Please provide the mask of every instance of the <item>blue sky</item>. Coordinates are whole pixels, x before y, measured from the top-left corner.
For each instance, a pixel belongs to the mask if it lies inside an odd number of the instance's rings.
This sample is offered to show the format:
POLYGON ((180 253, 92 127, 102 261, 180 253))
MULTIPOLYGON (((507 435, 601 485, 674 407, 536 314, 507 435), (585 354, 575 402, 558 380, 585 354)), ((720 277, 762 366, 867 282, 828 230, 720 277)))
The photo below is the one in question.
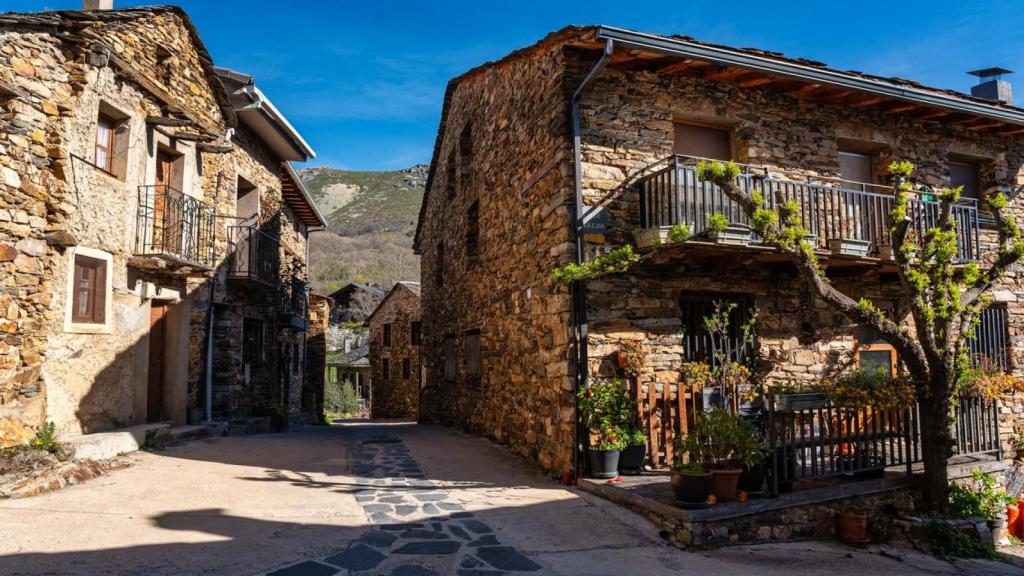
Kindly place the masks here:
MULTIPOLYGON (((822 61, 836 67, 912 79, 931 85, 967 91, 974 81, 964 71, 997 65, 1021 72, 1007 78, 1020 85, 1018 101, 1024 104, 1024 3, 1003 1, 857 2, 734 2, 696 0, 665 2, 589 0, 585 2, 410 2, 401 0, 291 1, 194 0, 181 2, 194 21, 217 64, 249 73, 319 153, 311 164, 363 170, 395 169, 430 160, 446 80, 472 67, 526 45, 567 24, 605 24, 658 33, 677 33, 736 46, 763 48, 822 61)), ((0 11, 80 8, 80 0, 0 0, 0 11)), ((115 1, 117 7, 154 2, 115 1)))

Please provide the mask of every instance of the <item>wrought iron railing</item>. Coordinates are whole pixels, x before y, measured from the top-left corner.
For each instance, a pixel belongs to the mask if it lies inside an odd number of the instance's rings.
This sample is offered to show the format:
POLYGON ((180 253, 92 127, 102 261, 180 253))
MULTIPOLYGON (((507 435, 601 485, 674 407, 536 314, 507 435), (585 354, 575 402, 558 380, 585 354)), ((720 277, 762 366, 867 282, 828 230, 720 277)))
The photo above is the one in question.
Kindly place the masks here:
POLYGON ((142 256, 159 256, 205 267, 213 267, 215 263, 215 211, 213 207, 166 185, 152 185, 139 187, 139 202, 134 254, 142 256))
MULTIPOLYGON (((877 185, 828 178, 800 181, 773 176, 767 168, 741 164, 741 173, 737 178, 737 185, 746 192, 761 191, 768 207, 775 207, 779 201, 795 200, 799 203, 804 227, 815 236, 819 247, 826 248, 830 239, 850 239, 871 241, 875 246, 890 244, 888 220, 895 198, 877 185)), ((700 159, 676 155, 649 167, 637 182, 640 195, 640 223, 642 228, 659 228, 685 222, 694 233, 704 232, 709 214, 721 211, 732 223, 750 224, 744 211, 718 187, 697 178, 695 163, 700 159)), ((953 206, 953 217, 957 224, 958 244, 958 258, 962 261, 978 260, 979 254, 979 222, 977 200, 965 199, 953 206)), ((926 194, 916 194, 911 201, 909 210, 913 228, 921 238, 938 221, 939 204, 926 194)))
POLYGON ((276 238, 260 230, 254 225, 243 226, 229 226, 228 231, 231 256, 228 274, 229 278, 244 280, 255 280, 271 285, 279 283, 279 244, 276 238))
MULTIPOLYGON (((893 467, 904 467, 909 475, 913 465, 922 461, 921 425, 918 406, 880 409, 869 406, 842 406, 824 398, 816 398, 812 395, 780 396, 769 395, 766 400, 767 410, 766 434, 770 450, 772 491, 777 494, 781 486, 800 480, 808 480, 843 475, 857 475, 881 471, 893 467)), ((996 401, 973 397, 960 397, 957 402, 956 421, 952 429, 955 440, 955 453, 960 456, 989 454, 1000 457, 998 406, 996 401)))

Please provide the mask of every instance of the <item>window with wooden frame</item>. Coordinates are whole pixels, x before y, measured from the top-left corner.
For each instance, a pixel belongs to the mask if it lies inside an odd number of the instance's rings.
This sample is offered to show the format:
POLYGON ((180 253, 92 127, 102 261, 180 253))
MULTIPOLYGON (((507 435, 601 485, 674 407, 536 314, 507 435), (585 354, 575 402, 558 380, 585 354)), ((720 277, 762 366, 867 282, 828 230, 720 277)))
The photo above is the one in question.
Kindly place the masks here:
POLYGON ((684 293, 680 299, 680 309, 682 313, 683 343, 683 353, 685 361, 694 362, 702 362, 712 366, 716 361, 714 353, 715 348, 724 351, 734 362, 747 363, 753 360, 756 343, 748 342, 744 337, 743 326, 748 323, 755 309, 752 297, 744 294, 712 293, 684 293), (724 340, 714 339, 706 327, 705 319, 716 311, 718 305, 734 303, 729 319, 729 333, 724 340))
POLYGON ((479 240, 480 236, 479 223, 479 201, 474 201, 466 212, 466 227, 465 246, 467 258, 471 264, 475 263, 479 254, 479 240))
MULTIPOLYGON (((856 361, 858 367, 862 370, 886 370, 894 377, 896 376, 898 361, 898 356, 894 347, 882 338, 872 329, 866 326, 858 326, 855 330, 854 336, 855 340, 854 344, 857 356, 856 361)), ((892 304, 875 302, 875 306, 888 315, 892 315, 892 304)))
POLYGON ((96 166, 112 174, 113 172, 114 148, 114 136, 116 128, 116 123, 106 114, 100 113, 97 120, 94 162, 96 166))
POLYGON ((382 378, 385 382, 390 379, 390 362, 389 358, 381 358, 381 371, 382 378))
POLYGON ((408 358, 404 358, 402 361, 402 378, 407 381, 411 376, 411 360, 408 358))
POLYGON ((472 177, 473 161, 473 145, 472 124, 467 121, 460 133, 459 140, 459 187, 463 190, 469 189, 471 185, 470 178, 472 177))
POLYGON ((391 323, 387 323, 382 325, 382 345, 387 346, 391 345, 391 323))
POLYGON ((421 333, 421 321, 412 321, 410 325, 410 341, 412 345, 416 346, 420 345, 421 333))
POLYGON ((950 187, 962 186, 961 198, 968 199, 981 200, 981 195, 979 169, 979 163, 971 161, 949 160, 948 165, 950 176, 950 187))
POLYGON ((981 313, 972 338, 967 339, 966 343, 973 364, 977 365, 982 364, 1005 372, 1010 370, 1009 354, 1010 342, 1008 327, 1008 313, 1006 307, 993 307, 988 308, 981 313))
POLYGON ((479 330, 474 330, 466 332, 464 340, 465 350, 465 369, 467 384, 471 387, 479 387, 481 379, 481 334, 479 330))
POLYGON ((732 149, 731 132, 729 128, 698 122, 677 120, 674 124, 674 133, 673 154, 726 161, 732 160, 732 149))
POLYGON ((105 102, 101 102, 97 116, 93 156, 94 165, 109 174, 123 180, 126 174, 127 164, 129 128, 128 116, 105 102))
POLYGON ((108 268, 108 261, 76 253, 74 257, 74 273, 72 302, 71 321, 76 324, 97 324, 101 325, 106 323, 106 292, 108 268))
POLYGON ((251 365, 255 367, 261 366, 265 357, 264 348, 264 324, 262 320, 249 318, 243 318, 243 328, 242 351, 243 363, 251 365))
POLYGON ((456 193, 458 174, 458 170, 456 149, 453 148, 448 154, 446 166, 446 183, 445 188, 447 196, 450 199, 454 197, 456 193))

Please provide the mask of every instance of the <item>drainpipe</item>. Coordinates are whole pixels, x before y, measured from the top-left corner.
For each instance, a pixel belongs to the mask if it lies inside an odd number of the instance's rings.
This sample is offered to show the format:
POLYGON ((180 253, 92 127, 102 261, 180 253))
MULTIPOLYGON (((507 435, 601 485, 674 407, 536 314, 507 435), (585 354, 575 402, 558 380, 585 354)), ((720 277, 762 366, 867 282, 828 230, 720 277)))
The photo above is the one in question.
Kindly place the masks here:
POLYGON ((212 390, 213 386, 212 367, 213 340, 215 279, 211 279, 210 294, 208 301, 208 318, 207 333, 204 386, 205 390, 204 399, 204 417, 206 423, 212 423, 212 390))
MULTIPOLYGON (((572 342, 575 355, 574 406, 574 425, 573 465, 574 481, 581 476, 582 464, 580 445, 580 430, 581 426, 579 410, 578 391, 587 385, 588 375, 588 367, 586 303, 586 291, 583 281, 574 281, 571 287, 571 301, 572 342)), ((575 205, 571 216, 576 246, 576 264, 583 264, 585 244, 583 222, 583 189, 581 167, 582 162, 581 149, 580 105, 579 101, 583 91, 590 86, 606 66, 612 55, 614 47, 612 39, 607 39, 601 56, 593 66, 574 93, 571 100, 571 124, 573 145, 575 205)))

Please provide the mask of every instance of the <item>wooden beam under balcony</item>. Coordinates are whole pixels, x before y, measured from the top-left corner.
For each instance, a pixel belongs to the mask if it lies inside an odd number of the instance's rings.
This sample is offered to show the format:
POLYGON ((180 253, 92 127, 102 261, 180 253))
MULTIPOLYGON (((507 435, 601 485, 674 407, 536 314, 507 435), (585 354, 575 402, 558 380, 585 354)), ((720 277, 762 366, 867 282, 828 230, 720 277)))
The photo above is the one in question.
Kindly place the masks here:
POLYGON ((896 103, 886 106, 881 110, 884 114, 895 114, 913 111, 919 108, 917 104, 906 102, 896 102, 896 103))
POLYGON ((992 120, 978 119, 980 120, 976 123, 965 126, 970 130, 975 131, 984 131, 996 128, 1007 126, 1004 122, 997 120, 992 120))
POLYGON ((684 71, 698 64, 697 61, 690 59, 685 59, 683 60, 674 62, 668 65, 662 67, 656 70, 656 73, 661 74, 672 74, 684 71))
POLYGON ((805 98, 810 96, 814 93, 820 91, 823 87, 819 84, 806 84, 788 92, 788 94, 797 98, 805 98))
POLYGON ((740 78, 736 83, 739 86, 743 88, 748 88, 764 86, 778 82, 780 78, 762 75, 752 74, 752 75, 740 78))
POLYGON ((728 81, 736 78, 746 73, 746 70, 738 68, 725 68, 705 75, 703 79, 714 81, 728 81))
POLYGON ((996 134, 1002 136, 1012 136, 1024 134, 1024 127, 1017 126, 1010 129, 996 131, 996 134))
POLYGON ((945 110, 928 109, 927 111, 917 116, 916 118, 921 121, 931 121, 936 120, 950 116, 953 112, 945 110))
POLYGON ((874 106, 887 100, 882 96, 866 96, 868 97, 858 98, 848 103, 851 107, 860 108, 874 106))
POLYGON ((178 118, 166 116, 150 116, 146 118, 146 123, 150 125, 172 127, 178 127, 189 126, 193 124, 193 122, 186 118, 178 118))

